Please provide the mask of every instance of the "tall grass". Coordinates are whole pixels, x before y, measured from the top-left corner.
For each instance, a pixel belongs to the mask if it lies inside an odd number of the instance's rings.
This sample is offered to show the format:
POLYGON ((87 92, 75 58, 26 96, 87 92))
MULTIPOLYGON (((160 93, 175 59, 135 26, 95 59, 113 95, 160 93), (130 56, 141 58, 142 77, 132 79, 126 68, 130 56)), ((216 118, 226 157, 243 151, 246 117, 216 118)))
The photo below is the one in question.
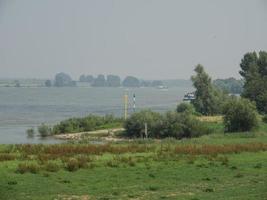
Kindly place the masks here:
POLYGON ((198 146, 196 145, 192 145, 176 146, 175 149, 175 153, 180 154, 200 155, 209 155, 224 154, 228 154, 246 152, 252 152, 267 151, 267 144, 261 143, 249 143, 245 144, 236 144, 216 145, 202 145, 198 146))

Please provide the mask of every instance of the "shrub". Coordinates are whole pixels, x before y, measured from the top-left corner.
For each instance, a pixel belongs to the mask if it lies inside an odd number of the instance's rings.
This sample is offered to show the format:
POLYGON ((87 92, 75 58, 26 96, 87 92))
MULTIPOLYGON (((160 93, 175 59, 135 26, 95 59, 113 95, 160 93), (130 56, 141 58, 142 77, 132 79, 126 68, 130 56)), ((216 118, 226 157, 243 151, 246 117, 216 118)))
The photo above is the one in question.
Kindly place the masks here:
POLYGON ((147 110, 136 113, 134 113, 131 117, 127 119, 124 126, 126 130, 126 134, 131 137, 143 137, 145 127, 145 123, 147 123, 148 132, 148 136, 154 138, 160 138, 171 137, 180 139, 186 137, 188 138, 193 137, 197 137, 206 134, 210 134, 210 129, 203 122, 199 121, 196 117, 191 114, 187 112, 180 113, 174 112, 169 112, 162 114, 157 113, 147 110))
POLYGON ((88 166, 87 162, 91 160, 89 157, 82 155, 81 155, 77 157, 78 165, 79 168, 87 168, 88 166))
POLYGON ((35 137, 34 136, 35 132, 33 128, 30 128, 26 130, 27 136, 29 138, 35 137))
POLYGON ((126 130, 126 135, 132 137, 141 137, 141 138, 145 136, 145 122, 147 125, 147 131, 148 137, 153 137, 157 136, 155 135, 158 130, 159 126, 159 121, 163 120, 162 119, 162 116, 158 113, 154 112, 150 110, 142 110, 144 111, 137 112, 131 115, 131 117, 126 120, 124 124, 124 126, 126 130))
POLYGON ((180 103, 177 107, 176 111, 179 113, 182 113, 186 112, 192 114, 196 113, 195 112, 195 110, 194 106, 190 103, 180 103))
POLYGON ((51 172, 55 172, 59 171, 60 167, 56 162, 50 162, 52 161, 48 162, 47 162, 45 166, 45 170, 51 172))
POLYGON ((267 115, 264 115, 262 119, 263 122, 266 123, 267 123, 267 115))
POLYGON ((102 116, 91 115, 81 118, 73 118, 61 121, 60 123, 54 126, 52 130, 53 134, 69 133, 76 132, 91 131, 103 128, 110 127, 108 128, 116 127, 120 126, 122 122, 122 118, 116 118, 112 115, 108 115, 101 117, 102 116))
POLYGON ((66 165, 66 169, 71 172, 75 171, 79 169, 79 164, 78 160, 74 158, 71 158, 67 161, 66 165))
POLYGON ((21 163, 18 165, 17 172, 23 174, 28 172, 33 173, 35 174, 39 172, 40 168, 39 165, 38 165, 35 163, 21 163))
POLYGON ((223 109, 224 117, 224 121, 225 131, 228 132, 242 132, 249 131, 258 126, 258 121, 256 107, 253 103, 246 99, 240 98, 232 98, 225 104, 223 109))
POLYGON ((6 161, 15 160, 16 158, 17 157, 13 154, 9 153, 0 153, 0 163, 2 161, 6 161))
POLYGON ((164 115, 163 119, 163 123, 161 125, 160 129, 160 133, 161 137, 170 137, 179 138, 177 139, 185 138, 198 137, 202 135, 208 134, 212 131, 204 124, 206 123, 199 121, 196 117, 191 114, 187 113, 188 112, 182 113, 168 112, 164 115))
POLYGON ((42 125, 38 126, 38 131, 41 137, 46 137, 50 135, 51 135, 51 128, 48 126, 44 124, 40 124, 42 125))

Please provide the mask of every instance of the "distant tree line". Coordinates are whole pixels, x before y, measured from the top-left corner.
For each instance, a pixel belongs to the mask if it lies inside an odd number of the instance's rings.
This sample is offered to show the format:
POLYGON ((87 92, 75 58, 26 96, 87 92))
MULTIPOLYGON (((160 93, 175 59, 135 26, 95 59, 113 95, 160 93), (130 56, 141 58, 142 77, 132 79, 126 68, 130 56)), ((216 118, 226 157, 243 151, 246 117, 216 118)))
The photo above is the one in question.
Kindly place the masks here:
POLYGON ((79 79, 80 82, 86 82, 95 87, 121 87, 119 86, 128 87, 155 87, 162 86, 164 85, 162 81, 158 80, 150 81, 141 80, 133 76, 128 76, 123 80, 117 75, 107 75, 107 77, 103 76, 105 75, 100 74, 95 78, 91 75, 81 75, 79 79))
MULTIPOLYGON (((120 86, 127 87, 155 87, 162 86, 164 85, 162 81, 158 80, 149 81, 141 80, 133 76, 127 76, 123 81, 119 76, 115 75, 109 75, 105 76, 101 74, 96 77, 95 77, 91 75, 81 75, 78 82, 87 83, 91 86, 94 87, 122 87, 120 86)), ((46 80, 45 82, 45 86, 48 87, 53 87, 51 86, 60 87, 72 87, 77 85, 77 82, 73 80, 72 79, 68 74, 64 73, 57 73, 54 80, 46 80)))
POLYGON ((72 87, 76 86, 76 82, 73 80, 72 79, 68 74, 62 72, 57 74, 56 73, 55 79, 53 81, 49 80, 46 80, 45 82, 45 86, 48 87, 53 87, 51 86, 60 87, 72 87))
POLYGON ((215 86, 220 89, 226 92, 233 94, 241 94, 243 91, 244 81, 242 80, 238 80, 232 77, 231 78, 223 79, 217 79, 213 81, 214 86, 215 86))

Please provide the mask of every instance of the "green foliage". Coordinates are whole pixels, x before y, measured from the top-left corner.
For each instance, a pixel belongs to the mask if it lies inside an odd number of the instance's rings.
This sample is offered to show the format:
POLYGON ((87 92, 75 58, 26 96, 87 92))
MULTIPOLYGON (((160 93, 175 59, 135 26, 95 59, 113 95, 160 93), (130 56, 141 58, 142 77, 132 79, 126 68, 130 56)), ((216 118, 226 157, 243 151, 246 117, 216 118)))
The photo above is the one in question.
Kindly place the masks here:
POLYGON ((49 172, 56 172, 60 170, 60 168, 59 164, 55 162, 50 161, 46 163, 45 166, 45 170, 49 172))
POLYGON ((69 87, 76 86, 75 80, 74 82, 69 75, 64 73, 58 73, 57 75, 56 73, 55 80, 55 86, 58 87, 67 87, 65 86, 69 87))
POLYGON ((102 87, 106 86, 106 80, 104 75, 101 74, 97 76, 98 77, 94 79, 92 86, 97 87, 102 87))
POLYGON ((194 106, 190 103, 180 103, 177 107, 176 111, 179 113, 188 112, 186 113, 194 114, 196 112, 194 106))
POLYGON ((42 124, 39 126, 38 127, 38 131, 41 137, 45 137, 51 135, 52 131, 51 133, 51 129, 48 125, 42 124))
POLYGON ((140 81, 135 77, 131 76, 128 76, 123 80, 122 85, 125 87, 140 87, 140 81))
POLYGON ((198 137, 198 136, 210 133, 210 131, 203 123, 196 119, 196 117, 191 114, 187 112, 180 113, 174 112, 168 112, 164 114, 160 114, 149 110, 145 110, 135 113, 129 118, 125 122, 124 126, 126 130, 126 134, 131 137, 144 137, 145 131, 145 123, 147 123, 148 133, 148 137, 155 138, 161 138, 172 137, 181 139, 182 138, 198 137))
POLYGON ((227 102, 224 106, 223 113, 224 111, 224 119, 225 131, 228 132, 242 132, 249 131, 258 126, 258 121, 256 107, 254 104, 247 99, 239 98, 233 98, 227 102))
POLYGON ((94 81, 94 77, 91 75, 84 75, 84 74, 80 76, 79 81, 81 82, 85 82, 92 83, 94 81))
POLYGON ((17 171, 19 173, 23 174, 28 172, 36 174, 37 173, 40 171, 40 166, 38 164, 34 163, 29 163, 25 162, 27 163, 22 163, 18 164, 17 171))
POLYGON ((75 158, 71 158, 67 161, 66 165, 66 169, 71 172, 75 171, 79 169, 79 163, 77 159, 75 158))
POLYGON ((265 115, 262 117, 262 121, 265 123, 267 123, 267 115, 265 115))
POLYGON ((160 137, 171 137, 180 139, 184 138, 199 137, 199 136, 208 134, 212 131, 204 124, 206 123, 201 122, 193 115, 187 112, 182 113, 172 112, 168 112, 163 115, 163 120, 160 125, 159 131, 160 135, 160 137))
POLYGON ((234 94, 241 94, 243 90, 243 88, 244 82, 242 80, 238 80, 234 78, 229 78, 227 79, 217 79, 213 81, 214 86, 215 86, 220 89, 229 93, 234 94))
POLYGON ((256 102, 256 105, 259 112, 263 113, 267 113, 267 52, 263 51, 260 51, 258 55, 256 52, 254 52, 245 54, 242 60, 240 65, 241 69, 240 73, 244 80, 245 81, 242 96, 256 102))
POLYGON ((120 81, 121 83, 120 77, 116 75, 108 75, 107 78, 107 86, 110 87, 118 87, 121 85, 120 81))
POLYGON ((35 133, 34 129, 32 128, 30 128, 26 130, 27 136, 29 138, 30 138, 34 137, 35 133))
POLYGON ((73 118, 62 121, 58 124, 54 126, 52 130, 53 134, 69 133, 78 132, 91 131, 99 129, 110 128, 118 127, 122 123, 122 119, 118 118, 116 118, 112 115, 108 115, 101 117, 102 116, 90 115, 89 116, 82 118, 73 118))
POLYGON ((224 100, 226 97, 226 95, 222 93, 223 92, 215 88, 212 84, 211 79, 208 74, 204 71, 204 69, 202 65, 197 65, 195 69, 196 75, 191 77, 193 84, 196 89, 195 95, 195 99, 192 102, 197 112, 198 112, 204 115, 211 115, 220 114, 222 110, 222 104, 224 100))
POLYGON ((162 117, 159 113, 151 111, 152 110, 142 110, 144 111, 137 112, 131 115, 131 117, 127 119, 124 125, 124 126, 126 130, 126 134, 131 137, 145 137, 145 123, 147 123, 148 129, 148 137, 154 137, 156 132, 158 132, 159 121, 163 120, 162 119, 162 117))

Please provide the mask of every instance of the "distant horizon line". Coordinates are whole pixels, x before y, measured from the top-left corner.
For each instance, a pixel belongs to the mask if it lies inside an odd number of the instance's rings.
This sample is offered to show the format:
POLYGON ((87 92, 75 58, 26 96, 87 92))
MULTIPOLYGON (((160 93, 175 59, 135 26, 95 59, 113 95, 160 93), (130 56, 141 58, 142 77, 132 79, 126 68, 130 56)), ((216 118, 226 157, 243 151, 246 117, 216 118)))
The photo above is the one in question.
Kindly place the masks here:
MULTIPOLYGON (((161 79, 159 78, 141 78, 137 76, 131 75, 124 76, 120 76, 115 74, 99 74, 95 75, 91 74, 80 74, 83 75, 92 75, 93 77, 97 77, 99 75, 105 75, 103 76, 107 77, 107 75, 114 75, 118 76, 122 79, 126 78, 128 76, 132 76, 138 78, 140 80, 150 81, 159 80, 163 81, 172 80, 191 80, 191 78, 165 78, 161 79)), ((15 79, 24 80, 52 80, 56 77, 49 78, 31 77, 0 77, 0 80, 17 80, 15 79)), ((211 80, 223 79, 234 78, 241 81, 242 77, 228 76, 230 77, 216 77, 216 78, 209 76, 213 79, 211 80)), ((79 81, 79 76, 77 79, 73 79, 75 81, 79 81)), ((66 73, 67 74, 71 76, 71 78, 73 77, 70 74, 66 73)), ((54 75, 55 76, 57 73, 54 75)), ((59 73, 61 73, 60 71, 59 73)), ((63 73, 65 73, 64 71, 63 73)))

